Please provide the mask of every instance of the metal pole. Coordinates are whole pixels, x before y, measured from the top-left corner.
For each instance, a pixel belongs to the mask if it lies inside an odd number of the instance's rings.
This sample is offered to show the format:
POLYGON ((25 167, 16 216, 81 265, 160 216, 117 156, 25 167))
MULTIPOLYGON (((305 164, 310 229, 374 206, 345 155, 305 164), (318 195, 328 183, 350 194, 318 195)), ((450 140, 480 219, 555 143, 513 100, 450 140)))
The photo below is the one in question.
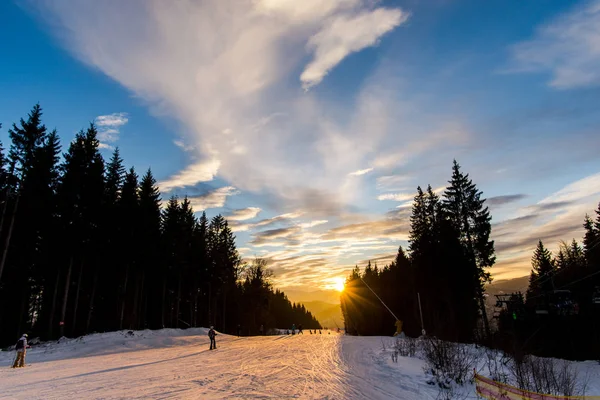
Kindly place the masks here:
POLYGON ((367 287, 373 293, 392 315, 396 320, 399 320, 395 315, 389 308, 381 299, 369 286, 362 278, 363 277, 359 277, 361 280, 367 287))
POLYGON ((425 332, 423 321, 422 310, 420 298, 420 294, 418 291, 418 302, 420 315, 422 331, 422 335, 426 335, 426 330, 425 332))

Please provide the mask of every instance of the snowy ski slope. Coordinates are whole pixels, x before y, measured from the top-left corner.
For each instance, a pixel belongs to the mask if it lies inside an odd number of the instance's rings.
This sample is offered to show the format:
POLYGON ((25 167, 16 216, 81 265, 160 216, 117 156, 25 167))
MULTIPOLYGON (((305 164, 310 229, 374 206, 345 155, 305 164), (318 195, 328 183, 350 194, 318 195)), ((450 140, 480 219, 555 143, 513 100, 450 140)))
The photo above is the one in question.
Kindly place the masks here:
MULTIPOLYGON (((426 383, 422 360, 401 357, 398 363, 392 363, 389 353, 383 349, 382 343, 391 344, 391 338, 342 336, 333 332, 314 335, 307 334, 291 336, 237 337, 222 335, 217 336, 217 350, 210 351, 206 328, 183 330, 138 331, 129 336, 125 331, 86 336, 78 339, 65 339, 57 343, 44 344, 30 350, 27 355, 28 368, 9 369, 14 352, 0 352, 0 399, 277 399, 436 399, 437 390, 426 383)), ((475 399, 473 386, 464 389, 475 399)))

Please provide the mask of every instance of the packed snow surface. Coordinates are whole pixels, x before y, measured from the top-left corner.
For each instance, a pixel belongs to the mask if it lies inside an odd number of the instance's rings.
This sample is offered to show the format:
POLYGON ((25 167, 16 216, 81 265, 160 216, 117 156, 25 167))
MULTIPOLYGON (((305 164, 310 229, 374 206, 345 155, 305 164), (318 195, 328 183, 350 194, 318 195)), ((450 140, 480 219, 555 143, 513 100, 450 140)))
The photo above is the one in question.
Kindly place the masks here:
MULTIPOLYGON (((389 347, 394 339, 378 337, 352 337, 326 331, 312 335, 306 330, 303 335, 285 336, 239 337, 218 334, 217 349, 210 352, 206 328, 183 330, 136 331, 129 335, 126 331, 90 335, 85 337, 38 345, 27 352, 27 368, 15 369, 9 368, 14 356, 12 351, 0 352, 0 399, 241 399, 433 399, 439 396, 436 388, 426 383, 428 379, 423 370, 423 360, 400 357, 397 363, 392 362, 389 347)), ((465 392, 469 398, 475 398, 473 385, 466 385, 465 392)), ((597 374, 598 370, 594 366, 589 368, 597 374)))

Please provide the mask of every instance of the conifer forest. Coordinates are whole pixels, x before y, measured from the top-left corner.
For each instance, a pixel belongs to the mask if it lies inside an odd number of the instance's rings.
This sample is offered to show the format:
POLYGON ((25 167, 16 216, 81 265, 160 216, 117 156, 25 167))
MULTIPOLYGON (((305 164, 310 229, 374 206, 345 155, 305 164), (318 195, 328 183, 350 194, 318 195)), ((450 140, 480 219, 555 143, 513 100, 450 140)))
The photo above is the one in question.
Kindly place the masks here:
POLYGON ((482 193, 455 160, 449 184, 440 197, 429 185, 425 191, 419 187, 412 205, 409 244, 406 250, 400 247, 394 261, 382 268, 370 262, 362 271, 357 265, 346 280, 346 288, 340 299, 347 332, 356 335, 391 335, 396 331, 394 314, 402 323, 403 333, 413 337, 421 336, 423 328, 427 335, 458 342, 483 344, 501 349, 518 357, 528 354, 576 359, 600 359, 600 204, 594 216, 581 216, 585 234, 581 242, 574 239, 561 243, 557 254, 552 254, 540 240, 532 256, 529 286, 525 293, 516 292, 489 299, 485 289, 492 280, 490 272, 496 260, 494 241, 489 238, 492 231, 491 216, 482 193), (381 300, 389 307, 390 312, 382 305, 381 300))
POLYGON ((132 167, 127 170, 117 148, 108 161, 100 153, 96 129, 93 124, 77 133, 66 149, 62 148, 57 132, 48 130, 43 123, 41 106, 36 105, 27 116, 8 128, 10 143, 0 150, 0 258, 0 345, 12 344, 23 333, 46 340, 121 329, 183 328, 214 325, 217 330, 227 333, 258 334, 261 325, 270 328, 303 324, 306 329, 320 327, 316 319, 301 304, 292 304, 283 292, 274 289, 266 262, 260 259, 245 264, 237 252, 235 238, 224 216, 218 215, 209 220, 204 212, 198 219, 187 198, 162 199, 151 169, 139 173, 132 167))

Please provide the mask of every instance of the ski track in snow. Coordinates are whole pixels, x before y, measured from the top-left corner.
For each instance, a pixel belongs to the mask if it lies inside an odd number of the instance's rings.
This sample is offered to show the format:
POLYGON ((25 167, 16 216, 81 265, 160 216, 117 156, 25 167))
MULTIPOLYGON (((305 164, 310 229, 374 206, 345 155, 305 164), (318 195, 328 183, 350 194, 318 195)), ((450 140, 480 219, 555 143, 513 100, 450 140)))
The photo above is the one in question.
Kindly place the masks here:
POLYGON ((65 340, 61 343, 44 344, 28 351, 26 369, 9 369, 14 352, 0 352, 0 363, 6 367, 0 369, 0 399, 236 399, 414 399, 430 398, 413 383, 414 377, 407 375, 406 382, 376 354, 381 351, 381 339, 347 337, 332 333, 287 336, 237 337, 226 335, 217 335, 217 350, 210 351, 205 328, 182 331, 172 330, 135 332, 133 338, 122 332, 92 335, 82 338, 65 340))
MULTIPOLYGON (((389 351, 394 339, 387 337, 353 337, 330 333, 287 336, 237 337, 226 335, 217 335, 217 350, 210 351, 206 328, 196 328, 187 330, 167 329, 156 331, 137 331, 131 336, 124 331, 91 335, 76 339, 68 339, 36 346, 27 352, 27 367, 22 369, 10 369, 15 351, 0 351, 0 399, 267 399, 415 399, 437 399, 438 391, 426 383, 422 360, 400 357, 398 363, 392 363, 389 351)), ((473 385, 466 385, 463 398, 476 399, 473 385)), ((587 362, 585 366, 594 373, 593 382, 599 377, 597 363, 587 362)))

